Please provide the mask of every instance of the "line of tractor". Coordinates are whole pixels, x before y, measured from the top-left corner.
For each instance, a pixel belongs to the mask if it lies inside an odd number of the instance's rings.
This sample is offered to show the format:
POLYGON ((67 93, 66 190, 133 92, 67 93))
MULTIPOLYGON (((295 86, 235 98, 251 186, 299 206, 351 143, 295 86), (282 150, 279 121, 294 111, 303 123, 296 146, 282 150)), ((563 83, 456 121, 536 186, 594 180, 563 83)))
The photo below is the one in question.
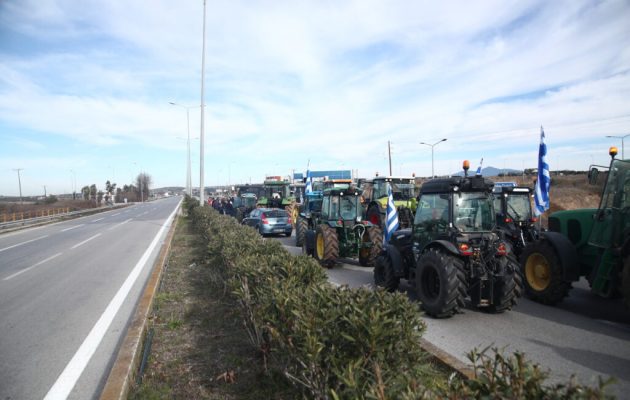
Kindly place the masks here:
POLYGON ((562 211, 549 215, 548 228, 542 229, 532 210, 533 189, 510 182, 494 182, 480 175, 468 175, 469 163, 464 161, 464 175, 431 179, 417 185, 415 177, 377 176, 369 180, 327 179, 312 181, 306 193, 306 182, 295 185, 280 179, 270 179, 261 184, 237 186, 233 202, 236 218, 241 220, 258 208, 285 208, 295 229, 295 245, 326 267, 333 267, 340 258, 356 258, 362 266, 373 267, 375 285, 389 291, 396 291, 401 280, 406 280, 416 288, 417 295, 426 314, 439 318, 453 316, 467 306, 498 313, 511 309, 523 293, 537 302, 554 305, 568 295, 573 283, 585 276, 594 294, 609 298, 623 297, 626 304, 630 303, 630 160, 616 160, 616 148, 610 148, 611 161, 609 166, 591 166, 588 176, 589 183, 596 184, 599 179, 606 179, 599 208, 562 211), (400 228, 385 242, 383 233, 390 189, 397 213, 400 228))

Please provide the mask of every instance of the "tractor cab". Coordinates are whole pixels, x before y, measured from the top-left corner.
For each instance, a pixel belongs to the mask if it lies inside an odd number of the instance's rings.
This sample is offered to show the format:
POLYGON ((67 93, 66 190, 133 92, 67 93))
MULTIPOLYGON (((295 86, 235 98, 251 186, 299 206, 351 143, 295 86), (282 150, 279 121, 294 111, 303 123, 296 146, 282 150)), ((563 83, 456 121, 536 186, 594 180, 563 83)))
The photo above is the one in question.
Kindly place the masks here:
POLYGON ((399 215, 399 221, 401 229, 412 227, 413 217, 417 207, 417 191, 414 177, 404 177, 378 176, 370 180, 364 181, 362 188, 362 201, 365 208, 365 218, 375 225, 383 227, 388 196, 388 187, 391 187, 392 196, 399 215))
POLYGON ((537 220, 532 213, 531 199, 532 195, 532 190, 527 187, 520 187, 514 182, 496 182, 493 189, 494 201, 494 206, 496 214, 497 227, 511 243, 516 254, 519 255, 523 248, 530 242, 537 239, 538 235, 538 230, 535 224, 537 220))

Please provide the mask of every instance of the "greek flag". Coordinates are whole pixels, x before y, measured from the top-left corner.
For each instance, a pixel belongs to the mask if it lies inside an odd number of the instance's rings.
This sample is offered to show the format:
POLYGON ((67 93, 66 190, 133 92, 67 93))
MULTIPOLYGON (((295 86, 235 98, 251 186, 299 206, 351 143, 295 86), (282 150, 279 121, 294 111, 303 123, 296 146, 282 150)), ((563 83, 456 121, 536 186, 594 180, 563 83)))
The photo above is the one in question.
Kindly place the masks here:
POLYGON ((306 183, 305 194, 309 194, 313 191, 312 188, 312 177, 310 171, 311 170, 307 170, 306 177, 306 183))
POLYGON ((384 243, 388 242, 393 234, 399 227, 399 223, 397 210, 394 201, 391 188, 391 185, 388 185, 388 199, 386 213, 386 222, 384 239, 384 243))
POLYGON ((483 159, 482 157, 479 165, 476 171, 476 175, 478 176, 482 175, 482 169, 483 159))
POLYGON ((550 170, 545 158, 547 154, 547 148, 544 140, 545 136, 543 128, 541 125, 541 133, 539 149, 538 166, 538 176, 535 188, 535 207, 534 212, 536 216, 539 216, 546 211, 549 207, 550 170))

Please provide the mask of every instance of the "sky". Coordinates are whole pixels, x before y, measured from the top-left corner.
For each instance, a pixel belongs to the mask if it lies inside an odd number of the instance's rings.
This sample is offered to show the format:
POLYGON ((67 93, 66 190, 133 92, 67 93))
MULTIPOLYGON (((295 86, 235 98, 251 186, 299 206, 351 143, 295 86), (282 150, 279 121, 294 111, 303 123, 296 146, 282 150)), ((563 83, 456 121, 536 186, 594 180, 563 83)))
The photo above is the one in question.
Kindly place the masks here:
MULTIPOLYGON (((391 142, 392 174, 430 176, 432 165, 437 175, 457 172, 466 158, 474 170, 482 157, 484 166, 518 169, 536 167, 541 125, 545 131, 550 169, 586 170, 590 164, 609 164, 608 146, 622 147, 622 136, 630 134, 630 1, 494 0, 481 1, 359 0, 208 0, 206 6, 204 148, 205 186, 262 181, 267 176, 314 170, 349 169, 366 178, 389 173, 387 148, 391 142)), ((152 176, 153 187, 186 185, 187 119, 189 115, 193 186, 200 184, 200 160, 203 0, 1 0, 0 5, 0 195, 19 195, 18 168, 24 195, 61 194, 95 183, 100 190, 108 179, 121 186, 132 182, 140 170, 152 176)))

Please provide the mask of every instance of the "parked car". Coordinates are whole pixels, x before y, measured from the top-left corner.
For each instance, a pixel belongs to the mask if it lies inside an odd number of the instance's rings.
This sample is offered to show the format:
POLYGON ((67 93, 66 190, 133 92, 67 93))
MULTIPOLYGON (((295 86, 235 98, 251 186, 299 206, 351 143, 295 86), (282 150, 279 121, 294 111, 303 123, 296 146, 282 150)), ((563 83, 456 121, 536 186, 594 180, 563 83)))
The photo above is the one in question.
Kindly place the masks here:
POLYGON ((250 212, 249 216, 243 219, 242 224, 250 226, 258 230, 262 236, 274 234, 284 234, 290 237, 293 230, 291 218, 287 211, 281 209, 269 208, 257 208, 250 212))

